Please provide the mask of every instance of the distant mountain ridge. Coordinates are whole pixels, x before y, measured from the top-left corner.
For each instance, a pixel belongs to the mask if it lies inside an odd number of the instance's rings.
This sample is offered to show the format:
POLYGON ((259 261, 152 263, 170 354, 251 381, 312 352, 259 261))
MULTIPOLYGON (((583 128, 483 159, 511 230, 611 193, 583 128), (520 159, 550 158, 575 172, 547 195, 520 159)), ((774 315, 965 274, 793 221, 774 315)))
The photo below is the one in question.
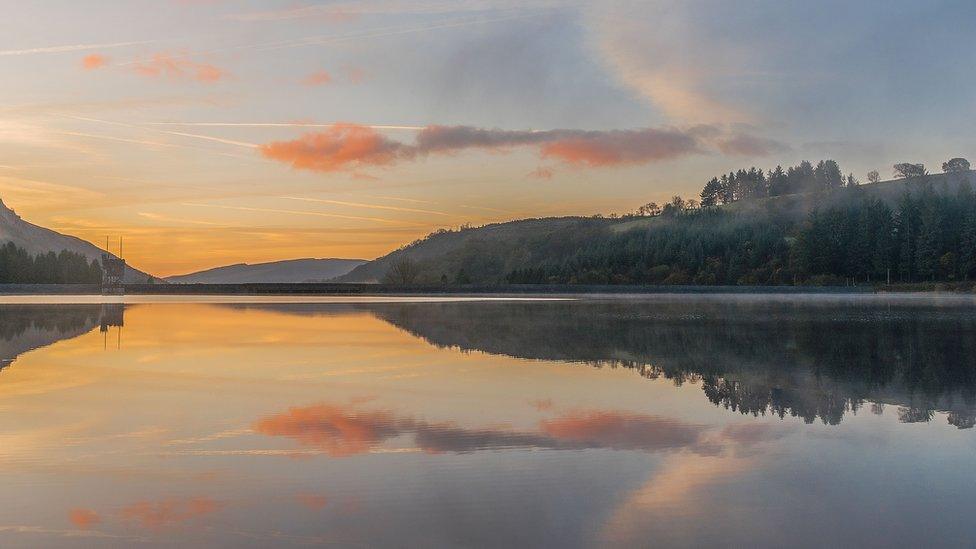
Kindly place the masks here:
POLYGON ((167 282, 179 284, 222 284, 323 282, 346 274, 368 261, 360 259, 323 258, 305 258, 253 264, 242 263, 208 269, 197 272, 164 278, 167 282))
MULTIPOLYGON (((0 243, 12 242, 32 255, 36 255, 51 252, 59 253, 64 250, 80 254, 90 261, 95 260, 101 261, 102 255, 105 251, 86 241, 76 237, 59 233, 50 229, 35 225, 24 220, 0 200, 0 243)), ((125 283, 143 283, 152 277, 148 274, 127 265, 125 276, 125 283)))

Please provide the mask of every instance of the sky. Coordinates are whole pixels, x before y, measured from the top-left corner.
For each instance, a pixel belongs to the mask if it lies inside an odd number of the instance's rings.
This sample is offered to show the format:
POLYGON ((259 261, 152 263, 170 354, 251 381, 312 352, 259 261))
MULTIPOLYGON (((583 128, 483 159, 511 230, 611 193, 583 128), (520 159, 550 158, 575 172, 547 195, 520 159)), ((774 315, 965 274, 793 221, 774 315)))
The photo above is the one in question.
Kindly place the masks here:
POLYGON ((40 0, 5 4, 0 36, 0 199, 31 222, 103 245, 106 236, 123 237, 129 264, 162 277, 226 264, 308 257, 375 258, 438 229, 531 217, 627 213, 648 202, 696 196, 707 178, 732 170, 831 158, 863 180, 870 169, 889 175, 894 162, 922 162, 936 172, 946 158, 976 154, 972 124, 976 110, 976 6, 967 1, 809 1, 317 0, 40 0))

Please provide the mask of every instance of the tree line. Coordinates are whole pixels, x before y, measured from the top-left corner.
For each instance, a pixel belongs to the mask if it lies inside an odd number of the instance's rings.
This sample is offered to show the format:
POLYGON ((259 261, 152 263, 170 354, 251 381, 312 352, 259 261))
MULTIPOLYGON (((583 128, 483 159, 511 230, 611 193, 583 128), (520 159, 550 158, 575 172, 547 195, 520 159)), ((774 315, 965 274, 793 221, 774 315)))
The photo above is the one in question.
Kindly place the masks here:
MULTIPOLYGON (((732 200, 744 200, 743 205, 731 208, 676 197, 662 207, 650 203, 624 219, 595 217, 554 220, 547 230, 538 230, 540 220, 488 234, 472 228, 458 246, 437 245, 446 250, 417 261, 405 252, 391 266, 384 281, 393 284, 569 284, 768 285, 935 282, 976 280, 976 195, 973 191, 968 161, 955 157, 942 166, 947 175, 929 176, 922 165, 905 163, 894 166, 905 182, 871 186, 860 185, 853 176, 841 177, 840 167, 831 160, 772 170, 772 177, 757 168, 730 173, 724 180, 735 181, 732 200), (744 197, 768 197, 771 189, 817 188, 817 193, 787 193, 777 200, 748 200, 744 197), (636 216, 652 216, 656 219, 641 220, 636 216)), ((868 181, 880 179, 873 172, 868 181)))
MULTIPOLYGON (((740 200, 780 196, 801 193, 809 193, 834 190, 845 187, 856 187, 861 183, 851 172, 844 176, 839 164, 832 159, 820 160, 816 165, 804 160, 800 164, 783 169, 782 165, 766 172, 759 168, 740 169, 709 180, 704 186, 700 194, 700 206, 705 207, 726 204, 740 200)), ((893 165, 894 178, 908 179, 925 177, 928 173, 924 164, 905 162, 893 165)), ((942 164, 944 173, 968 172, 971 164, 965 158, 953 158, 942 164)), ((879 171, 873 170, 867 175, 869 183, 876 183, 880 181, 879 171)))
POLYGON ((102 267, 96 259, 90 262, 81 254, 64 250, 59 253, 51 252, 33 255, 10 241, 0 247, 0 283, 45 284, 78 284, 82 283, 95 284, 102 282, 102 267))
MULTIPOLYGON (((894 207, 856 188, 842 190, 850 195, 833 206, 814 209, 798 221, 789 211, 772 208, 744 213, 720 208, 687 210, 668 223, 645 230, 628 231, 587 240, 569 257, 550 256, 536 265, 513 269, 506 278, 508 283, 757 285, 842 284, 850 282, 883 282, 964 281, 976 279, 976 196, 967 181, 953 193, 924 182, 905 190, 894 207)), ((529 252, 538 256, 546 254, 542 246, 529 252)))

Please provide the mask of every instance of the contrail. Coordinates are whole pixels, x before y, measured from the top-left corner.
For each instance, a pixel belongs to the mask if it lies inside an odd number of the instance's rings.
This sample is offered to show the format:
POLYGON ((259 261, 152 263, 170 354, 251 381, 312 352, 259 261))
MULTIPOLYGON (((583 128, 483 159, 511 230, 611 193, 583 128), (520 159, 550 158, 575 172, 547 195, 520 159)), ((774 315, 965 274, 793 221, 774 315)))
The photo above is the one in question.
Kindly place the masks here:
POLYGON ((179 136, 199 139, 211 141, 219 143, 243 147, 250 148, 259 148, 258 144, 251 143, 232 140, 202 135, 179 132, 160 130, 156 130, 162 133, 179 136))
MULTIPOLYGON (((366 31, 335 36, 331 35, 318 35, 289 40, 232 46, 172 55, 171 58, 185 58, 195 56, 246 50, 255 50, 264 51, 344 42, 364 38, 374 38, 424 32, 434 30, 466 26, 478 24, 500 22, 538 16, 534 13, 516 15, 491 19, 477 18, 456 19, 447 22, 419 27, 404 28, 388 27, 381 27, 366 31)), ((137 64, 140 59, 116 63, 116 67, 137 64)))
MULTIPOLYGON (((302 123, 298 122, 290 123, 238 123, 216 122, 156 122, 148 124, 156 126, 206 127, 298 127, 321 128, 329 128, 344 125, 339 123, 302 123)), ((380 125, 356 124, 359 126, 380 130, 396 130, 419 131, 426 129, 426 126, 394 125, 380 125)))
POLYGON ((514 213, 509 211, 493 208, 480 206, 476 206, 466 205, 461 204, 457 206, 464 208, 493 212, 508 214, 514 213))
POLYGON ((385 200, 401 201, 404 202, 422 204, 438 204, 435 202, 411 198, 394 197, 390 196, 376 195, 367 195, 367 197, 380 199, 385 200))
POLYGON ((421 226, 421 225, 382 218, 355 216, 318 212, 265 208, 258 208, 239 206, 231 206, 210 204, 190 203, 183 203, 184 206, 201 207, 243 211, 270 213, 278 213, 319 217, 334 218, 351 220, 370 221, 392 224, 407 224, 421 226))
POLYGON ((449 213, 431 210, 401 207, 380 205, 334 200, 287 196, 282 196, 278 198, 289 200, 340 205, 372 209, 376 209, 403 212, 407 212, 431 214, 445 216, 453 216, 449 213))
POLYGON ((55 131, 56 134, 72 136, 106 140, 125 143, 164 147, 180 148, 180 145, 154 141, 129 139, 103 135, 66 131, 55 131))
POLYGON ((154 40, 148 41, 118 42, 117 43, 87 44, 66 45, 13 50, 0 50, 0 56, 15 56, 35 54, 55 53, 59 53, 99 49, 106 49, 137 45, 148 44, 158 42, 154 40))
POLYGON ((138 212, 138 215, 150 219, 158 221, 177 223, 186 223, 199 225, 216 226, 221 226, 220 223, 198 220, 175 218, 159 214, 147 212, 138 212))
MULTIPOLYGON (((248 148, 256 148, 260 145, 245 142, 230 140, 211 136, 163 130, 127 123, 66 114, 57 114, 66 118, 89 122, 111 125, 154 132, 161 134, 166 134, 192 138, 248 148)), ((120 138, 116 140, 126 141, 120 138)), ((173 147, 178 145, 169 145, 173 147)))
POLYGON ((301 39, 292 43, 284 43, 279 45, 261 46, 255 46, 261 51, 338 43, 364 38, 375 38, 417 33, 448 28, 454 28, 478 24, 500 22, 533 17, 538 14, 522 14, 512 16, 489 19, 482 18, 462 20, 406 29, 370 31, 358 34, 334 37, 327 36, 311 37, 301 39))

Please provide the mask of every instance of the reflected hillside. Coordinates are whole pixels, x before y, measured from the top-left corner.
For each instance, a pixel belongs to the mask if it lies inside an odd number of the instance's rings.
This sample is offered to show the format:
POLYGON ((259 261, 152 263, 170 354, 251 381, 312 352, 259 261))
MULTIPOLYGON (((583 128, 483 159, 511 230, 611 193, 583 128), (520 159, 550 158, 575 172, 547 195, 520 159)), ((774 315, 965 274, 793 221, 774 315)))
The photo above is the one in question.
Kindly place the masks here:
POLYGON ((650 302, 450 303, 369 305, 368 309, 384 320, 439 347, 491 353, 529 359, 554 360, 633 369, 647 378, 664 377, 677 383, 700 382, 706 397, 717 405, 746 414, 773 414, 838 425, 846 413, 859 412, 867 402, 874 413, 881 413, 885 405, 895 405, 902 422, 930 421, 936 411, 949 412, 949 422, 963 429, 974 426, 976 404, 976 310, 964 303, 893 301, 836 302, 828 298, 822 301, 732 300, 681 298, 671 302, 650 302))
POLYGON ((64 340, 80 336, 99 326, 104 331, 110 327, 121 326, 123 322, 123 305, 80 304, 78 305, 5 305, 0 308, 0 369, 8 367, 17 357, 26 352, 64 340))

